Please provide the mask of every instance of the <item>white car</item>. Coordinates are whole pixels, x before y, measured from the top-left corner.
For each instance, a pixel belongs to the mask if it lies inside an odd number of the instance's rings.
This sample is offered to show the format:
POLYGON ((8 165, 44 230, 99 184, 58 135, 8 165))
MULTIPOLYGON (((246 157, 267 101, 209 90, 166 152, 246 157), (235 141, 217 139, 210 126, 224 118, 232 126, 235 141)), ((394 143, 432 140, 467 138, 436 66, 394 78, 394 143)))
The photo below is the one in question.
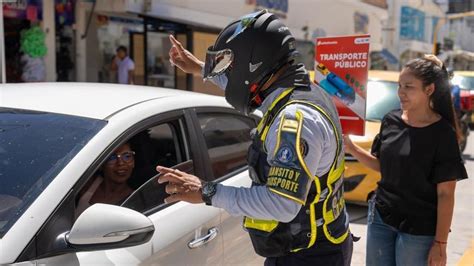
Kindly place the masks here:
POLYGON ((82 264, 108 265, 112 264, 131 265, 137 264, 170 265, 262 265, 263 259, 254 253, 249 237, 242 227, 242 218, 229 216, 225 211, 202 204, 194 205, 183 202, 163 204, 163 189, 154 178, 156 164, 171 166, 182 163, 198 176, 206 180, 213 180, 234 186, 249 186, 251 182, 248 175, 246 159, 247 149, 251 142, 250 131, 256 124, 254 119, 243 116, 229 106, 224 98, 190 92, 138 86, 83 83, 29 83, 0 85, 0 263, 75 265, 82 264), (135 143, 135 171, 128 184, 135 190, 121 205, 94 204, 77 217, 75 213, 80 196, 100 168, 120 145, 131 140, 135 143))

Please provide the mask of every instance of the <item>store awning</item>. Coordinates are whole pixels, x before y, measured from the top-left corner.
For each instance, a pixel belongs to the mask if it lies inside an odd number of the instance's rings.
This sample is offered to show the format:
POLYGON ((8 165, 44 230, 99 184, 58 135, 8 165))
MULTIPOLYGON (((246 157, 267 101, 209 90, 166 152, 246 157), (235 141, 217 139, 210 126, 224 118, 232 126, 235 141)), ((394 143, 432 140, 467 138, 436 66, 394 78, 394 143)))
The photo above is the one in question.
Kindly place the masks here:
POLYGON ((142 17, 146 17, 155 19, 177 23, 185 25, 203 28, 215 31, 219 31, 223 28, 235 18, 220 15, 196 10, 189 9, 171 5, 154 3, 150 11, 142 13, 136 14, 142 17))

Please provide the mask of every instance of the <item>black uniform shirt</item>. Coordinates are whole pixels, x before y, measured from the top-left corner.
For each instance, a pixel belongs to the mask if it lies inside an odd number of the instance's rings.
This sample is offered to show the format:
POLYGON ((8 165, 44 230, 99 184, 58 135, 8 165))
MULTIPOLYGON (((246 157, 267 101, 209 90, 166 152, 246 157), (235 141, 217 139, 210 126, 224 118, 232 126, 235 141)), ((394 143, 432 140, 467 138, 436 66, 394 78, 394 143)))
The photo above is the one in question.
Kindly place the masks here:
POLYGON ((437 216, 437 184, 442 182, 467 178, 467 173, 462 161, 455 131, 448 121, 443 119, 428 126, 420 128, 411 127, 401 119, 402 110, 396 110, 387 114, 383 119, 379 135, 375 138, 372 148, 372 154, 379 158, 382 178, 378 185, 376 200, 376 207, 384 222, 406 233, 417 235, 435 235, 437 216))

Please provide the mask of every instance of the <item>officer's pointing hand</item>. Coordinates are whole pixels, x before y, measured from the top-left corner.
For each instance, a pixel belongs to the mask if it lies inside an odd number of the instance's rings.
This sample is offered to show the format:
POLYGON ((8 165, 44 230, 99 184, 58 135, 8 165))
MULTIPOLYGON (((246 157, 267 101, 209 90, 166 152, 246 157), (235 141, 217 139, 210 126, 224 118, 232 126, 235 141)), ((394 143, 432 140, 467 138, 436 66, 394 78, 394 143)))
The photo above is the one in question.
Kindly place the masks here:
POLYGON ((201 75, 201 73, 204 63, 197 58, 190 52, 184 48, 182 44, 179 41, 175 39, 173 35, 169 35, 169 38, 172 44, 172 46, 169 52, 170 60, 171 64, 175 65, 183 71, 190 74, 201 75))
POLYGON ((156 170, 163 174, 158 177, 158 183, 162 184, 168 182, 165 189, 170 196, 165 199, 165 203, 172 203, 178 201, 184 201, 192 203, 202 203, 201 190, 202 185, 201 180, 197 177, 193 175, 174 169, 164 167, 160 166, 157 166, 156 170))

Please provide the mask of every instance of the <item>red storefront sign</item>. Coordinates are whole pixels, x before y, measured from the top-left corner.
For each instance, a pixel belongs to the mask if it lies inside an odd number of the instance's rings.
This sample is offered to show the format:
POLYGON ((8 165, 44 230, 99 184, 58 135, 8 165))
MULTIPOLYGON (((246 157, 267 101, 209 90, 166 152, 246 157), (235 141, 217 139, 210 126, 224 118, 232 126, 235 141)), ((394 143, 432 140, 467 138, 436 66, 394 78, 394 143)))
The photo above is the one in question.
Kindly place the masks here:
POLYGON ((368 76, 368 65, 369 53, 370 35, 359 35, 357 36, 325 37, 316 39, 315 68, 315 82, 328 92, 332 96, 338 110, 344 134, 364 135, 365 127, 366 97, 366 92, 368 76))

